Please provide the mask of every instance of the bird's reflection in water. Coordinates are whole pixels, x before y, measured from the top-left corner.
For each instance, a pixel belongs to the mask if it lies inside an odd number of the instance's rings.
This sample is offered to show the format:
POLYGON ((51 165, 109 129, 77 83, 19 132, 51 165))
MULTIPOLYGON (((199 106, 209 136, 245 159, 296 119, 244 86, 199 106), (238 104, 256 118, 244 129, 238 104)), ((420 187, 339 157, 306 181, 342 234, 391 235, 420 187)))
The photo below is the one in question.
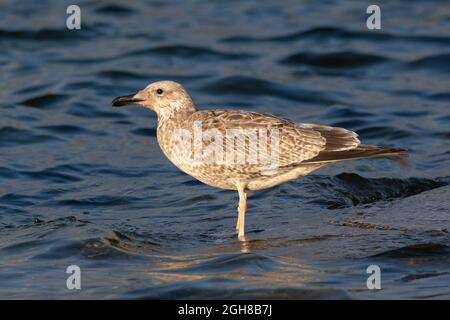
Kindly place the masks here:
MULTIPOLYGON (((146 271, 146 275, 151 278, 152 287, 148 289, 149 297, 153 297, 155 285, 164 290, 165 295, 176 296, 182 292, 187 293, 181 289, 189 284, 189 293, 192 297, 211 298, 211 295, 239 295, 255 297, 288 297, 294 295, 300 297, 306 294, 310 294, 305 288, 305 284, 319 281, 318 275, 320 271, 290 259, 275 259, 269 255, 257 253, 259 242, 247 241, 236 241, 232 246, 234 252, 230 252, 230 244, 225 249, 223 253, 219 253, 221 248, 216 247, 213 252, 210 247, 200 254, 165 257, 146 271), (286 283, 290 283, 291 287, 287 292, 284 288, 286 283), (241 285, 243 279, 245 279, 245 285, 241 285)), ((311 292, 315 295, 320 295, 320 292, 311 292)))
POLYGON ((251 243, 247 238, 245 235, 240 237, 239 236, 240 252, 243 253, 250 253, 251 251, 251 243))

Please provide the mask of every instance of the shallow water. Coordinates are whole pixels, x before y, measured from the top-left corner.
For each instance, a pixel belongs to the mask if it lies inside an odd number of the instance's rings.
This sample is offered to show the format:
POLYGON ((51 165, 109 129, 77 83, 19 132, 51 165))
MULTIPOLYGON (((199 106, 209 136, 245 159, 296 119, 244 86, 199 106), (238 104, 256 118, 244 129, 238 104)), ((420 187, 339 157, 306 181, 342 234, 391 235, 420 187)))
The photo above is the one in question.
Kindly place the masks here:
POLYGON ((160 1, 141 3, 78 1, 82 11, 82 30, 68 31, 65 27, 65 1, 7 1, 0 4, 0 222, 0 298, 358 298, 450 298, 450 234, 449 185, 450 149, 450 7, 447 1, 390 1, 382 6, 382 31, 366 30, 365 2, 293 1, 254 3, 240 1, 182 2, 160 1), (356 130, 365 143, 408 148, 412 157, 407 164, 389 159, 362 160, 329 166, 306 178, 250 195, 246 224, 248 241, 240 244, 234 234, 237 194, 205 186, 179 171, 165 159, 155 140, 155 115, 141 108, 112 109, 109 102, 117 96, 127 94, 163 78, 181 82, 193 96, 199 108, 226 107, 273 113, 296 121, 325 123, 356 130), (381 267, 382 291, 371 291, 366 288, 366 268, 373 263, 381 267), (72 292, 66 288, 67 266, 76 264, 82 269, 82 290, 72 292))

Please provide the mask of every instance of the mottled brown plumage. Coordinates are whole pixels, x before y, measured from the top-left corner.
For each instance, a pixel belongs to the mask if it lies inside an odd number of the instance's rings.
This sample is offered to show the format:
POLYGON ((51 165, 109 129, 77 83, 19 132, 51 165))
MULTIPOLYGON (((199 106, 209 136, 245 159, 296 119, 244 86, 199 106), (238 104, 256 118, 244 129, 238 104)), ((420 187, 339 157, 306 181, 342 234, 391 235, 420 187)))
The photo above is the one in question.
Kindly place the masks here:
POLYGON ((238 222, 236 227, 240 238, 244 238, 244 219, 246 208, 246 191, 251 190, 258 190, 272 187, 303 176, 323 166, 337 161, 388 156, 397 156, 405 154, 405 150, 397 148, 386 148, 361 144, 354 132, 341 128, 315 124, 297 124, 291 121, 268 114, 236 110, 224 110, 196 111, 193 100, 182 86, 172 81, 162 81, 151 84, 135 94, 117 98, 112 102, 115 107, 127 104, 140 105, 155 111, 158 117, 157 138, 162 151, 178 168, 206 184, 219 188, 235 190, 239 192, 238 222), (261 150, 266 150, 276 161, 276 167, 264 160, 261 150), (234 131, 245 132, 241 140, 229 133, 234 131), (225 151, 232 151, 233 157, 227 158, 225 151), (240 157, 241 161, 233 161, 240 157), (277 144, 271 144, 275 140, 277 144))

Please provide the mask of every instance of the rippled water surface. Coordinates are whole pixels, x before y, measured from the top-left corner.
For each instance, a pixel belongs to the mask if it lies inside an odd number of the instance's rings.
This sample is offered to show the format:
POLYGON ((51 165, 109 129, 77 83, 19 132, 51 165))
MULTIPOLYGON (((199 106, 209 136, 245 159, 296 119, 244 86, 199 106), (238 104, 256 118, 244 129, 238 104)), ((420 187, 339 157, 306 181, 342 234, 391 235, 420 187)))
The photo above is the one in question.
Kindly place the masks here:
POLYGON ((1 1, 0 14, 0 298, 371 298, 450 298, 450 191, 449 184, 450 148, 450 6, 448 1, 382 1, 382 30, 368 31, 365 24, 367 1, 284 1, 280 2, 220 1, 150 1, 146 2, 100 1, 77 1, 82 10, 82 30, 68 31, 65 26, 67 1, 1 1), (249 241, 240 243, 234 235, 237 195, 233 192, 211 188, 178 171, 163 155, 155 139, 155 114, 140 108, 111 109, 110 100, 166 78, 180 82, 190 91, 199 108, 225 107, 272 113, 300 122, 315 122, 341 126, 357 131, 365 143, 408 148, 411 155, 408 163, 384 159, 355 161, 327 167, 303 179, 250 195, 246 226, 249 241), (74 292, 66 289, 67 266, 76 264, 82 269, 82 290, 74 292), (374 263, 382 268, 382 291, 368 291, 366 268, 374 263))

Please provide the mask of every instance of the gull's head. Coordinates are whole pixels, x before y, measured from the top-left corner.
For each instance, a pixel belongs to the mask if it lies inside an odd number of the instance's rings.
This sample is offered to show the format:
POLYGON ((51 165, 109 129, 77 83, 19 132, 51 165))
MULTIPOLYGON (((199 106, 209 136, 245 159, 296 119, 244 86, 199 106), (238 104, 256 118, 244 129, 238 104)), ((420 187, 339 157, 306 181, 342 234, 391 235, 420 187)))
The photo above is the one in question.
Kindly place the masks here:
POLYGON ((118 107, 128 105, 136 105, 145 107, 154 111, 161 117, 169 117, 178 114, 182 114, 195 111, 195 109, 193 101, 185 89, 178 83, 171 81, 158 81, 151 84, 136 93, 116 98, 112 102, 113 106, 118 107))

